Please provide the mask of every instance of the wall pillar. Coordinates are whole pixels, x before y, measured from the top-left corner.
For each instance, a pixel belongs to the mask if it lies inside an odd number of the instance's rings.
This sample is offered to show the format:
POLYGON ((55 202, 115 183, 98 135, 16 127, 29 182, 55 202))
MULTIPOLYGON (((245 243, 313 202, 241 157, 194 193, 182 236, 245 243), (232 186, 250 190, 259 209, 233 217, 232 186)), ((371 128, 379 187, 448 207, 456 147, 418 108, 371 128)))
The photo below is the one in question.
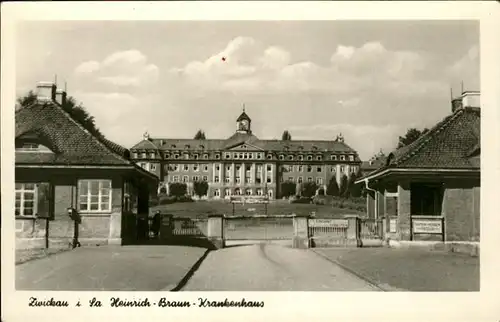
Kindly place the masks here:
POLYGON ((214 249, 224 248, 225 244, 224 235, 224 215, 208 215, 208 231, 207 236, 209 240, 213 245, 214 249))
POLYGON ((108 240, 108 244, 111 245, 121 245, 122 241, 121 235, 122 219, 122 213, 120 212, 115 213, 115 212, 110 215, 110 224, 108 240))
POLYGON ((171 238, 172 236, 174 226, 173 221, 173 215, 171 214, 162 214, 161 217, 160 234, 160 238, 163 240, 171 238))
POLYGON ((399 236, 400 240, 410 240, 411 238, 410 224, 411 210, 411 194, 410 187, 409 183, 398 183, 398 228, 399 236))
POLYGON ((367 214, 368 218, 375 218, 376 205, 375 200, 375 193, 372 191, 367 191, 367 214))
POLYGON ((297 214, 293 219, 294 236, 293 239, 293 248, 306 249, 310 247, 309 234, 309 227, 308 223, 309 217, 308 215, 297 216, 297 214))

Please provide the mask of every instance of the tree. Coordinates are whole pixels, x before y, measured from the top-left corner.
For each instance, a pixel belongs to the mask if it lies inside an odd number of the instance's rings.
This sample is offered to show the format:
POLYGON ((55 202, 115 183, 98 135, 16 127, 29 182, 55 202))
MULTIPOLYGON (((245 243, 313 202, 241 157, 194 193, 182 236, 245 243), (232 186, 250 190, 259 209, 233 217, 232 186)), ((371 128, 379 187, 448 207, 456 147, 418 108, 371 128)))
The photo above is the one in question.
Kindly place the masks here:
POLYGON ((205 196, 208 194, 209 185, 208 184, 206 181, 195 181, 193 184, 194 193, 198 196, 200 197, 205 196))
POLYGON ((195 135, 194 139, 197 140, 205 140, 206 138, 204 131, 203 131, 200 129, 195 135))
POLYGON ((169 186, 169 194, 170 196, 181 197, 186 195, 187 191, 187 185, 184 183, 177 182, 175 183, 170 183, 169 186))
POLYGON ((332 196, 339 196, 339 187, 335 176, 331 178, 327 186, 326 194, 332 196))
POLYGON ((316 183, 312 182, 307 182, 302 185, 301 195, 304 197, 309 198, 310 198, 315 195, 317 188, 317 187, 316 183))
POLYGON ((411 128, 409 129, 408 129, 404 137, 400 136, 399 135, 399 140, 397 148, 400 148, 410 144, 417 140, 421 135, 425 134, 428 130, 429 129, 425 128, 421 131, 415 128, 411 128))
POLYGON ((348 195, 349 181, 347 175, 343 174, 341 178, 339 190, 339 196, 343 197, 347 197, 348 195))
POLYGON ((291 135, 288 130, 285 130, 282 135, 282 140, 285 141, 290 141, 292 139, 291 135))
POLYGON ((296 192, 296 184, 292 182, 288 181, 286 182, 282 182, 281 185, 281 196, 283 197, 287 197, 294 196, 296 192))
MULTIPOLYGON (((62 109, 68 113, 71 117, 83 127, 91 133, 96 136, 101 138, 104 137, 100 131, 96 126, 94 117, 90 115, 82 105, 81 103, 77 104, 75 99, 71 96, 67 96, 65 103, 62 105, 62 109)), ((27 94, 17 99, 18 108, 23 108, 28 106, 36 102, 37 96, 35 92, 29 91, 27 94)))
POLYGON ((363 192, 363 187, 364 187, 363 183, 361 183, 355 184, 355 181, 362 176, 361 170, 359 168, 357 172, 352 174, 349 181, 349 192, 350 196, 357 198, 362 196, 363 192))

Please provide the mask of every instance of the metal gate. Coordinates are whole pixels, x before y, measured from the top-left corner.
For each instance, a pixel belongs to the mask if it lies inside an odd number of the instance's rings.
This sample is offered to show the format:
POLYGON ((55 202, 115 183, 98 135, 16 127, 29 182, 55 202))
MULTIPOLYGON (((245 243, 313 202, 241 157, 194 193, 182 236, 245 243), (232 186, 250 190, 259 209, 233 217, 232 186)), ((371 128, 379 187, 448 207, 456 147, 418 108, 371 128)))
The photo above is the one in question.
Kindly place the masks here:
POLYGON ((293 220, 293 215, 265 216, 256 215, 254 216, 225 216, 224 233, 224 237, 226 241, 236 240, 249 241, 265 241, 292 240, 294 235, 293 220))

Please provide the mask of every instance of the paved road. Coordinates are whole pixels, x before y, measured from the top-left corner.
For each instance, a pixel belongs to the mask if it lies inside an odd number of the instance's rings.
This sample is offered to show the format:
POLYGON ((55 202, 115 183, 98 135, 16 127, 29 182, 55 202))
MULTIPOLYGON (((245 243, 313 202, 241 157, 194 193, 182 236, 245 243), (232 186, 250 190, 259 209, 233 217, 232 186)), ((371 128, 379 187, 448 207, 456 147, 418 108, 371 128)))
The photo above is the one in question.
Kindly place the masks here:
POLYGON ((110 246, 108 247, 84 247, 80 248, 41 259, 30 261, 16 266, 16 290, 56 290, 69 291, 92 290, 115 291, 146 291, 169 290, 176 286, 186 275, 193 266, 207 251, 203 248, 176 246, 110 246))
POLYGON ((374 291, 378 289, 361 279, 351 274, 310 250, 302 250, 262 243, 248 246, 235 246, 211 252, 188 282, 182 291, 374 291))

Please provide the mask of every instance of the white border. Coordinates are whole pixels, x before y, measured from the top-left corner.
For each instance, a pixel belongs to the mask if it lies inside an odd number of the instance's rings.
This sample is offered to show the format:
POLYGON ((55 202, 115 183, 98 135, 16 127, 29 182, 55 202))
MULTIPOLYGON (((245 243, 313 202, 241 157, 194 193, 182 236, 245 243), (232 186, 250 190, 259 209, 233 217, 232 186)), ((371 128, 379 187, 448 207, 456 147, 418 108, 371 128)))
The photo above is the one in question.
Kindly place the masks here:
MULTIPOLYGON (((1 27, 2 44, 1 61, 2 107, 1 111, 2 183, 2 269, 2 319, 6 321, 19 321, 32 318, 38 321, 103 319, 109 317, 128 320, 160 319, 164 321, 186 320, 229 321, 242 320, 249 321, 287 317, 291 320, 353 321, 359 319, 372 320, 380 318, 397 321, 446 320, 498 320, 500 316, 498 301, 498 273, 500 269, 498 252, 500 223, 496 203, 500 165, 498 140, 499 106, 498 60, 500 56, 498 31, 500 19, 498 3, 477 1, 421 2, 282 2, 194 2, 135 3, 102 2, 70 3, 45 2, 37 3, 2 3, 1 27), (157 298, 163 296, 172 298, 193 300, 200 296, 208 296, 214 300, 227 297, 265 300, 264 309, 162 309, 157 308, 145 309, 32 309, 27 307, 27 297, 35 295, 65 297, 69 300, 87 301, 98 293, 80 292, 14 292, 14 249, 13 245, 14 217, 7 214, 13 210, 14 154, 14 116, 15 92, 15 53, 14 22, 21 20, 104 20, 326 20, 447 19, 481 19, 481 75, 483 144, 489 148, 482 149, 481 238, 481 293, 390 293, 374 294, 350 292, 335 293, 325 292, 261 292, 243 293, 239 292, 183 293, 157 293, 149 292, 131 293, 119 292, 120 296, 157 298)), ((98 292, 99 297, 104 299, 118 293, 98 292)))

